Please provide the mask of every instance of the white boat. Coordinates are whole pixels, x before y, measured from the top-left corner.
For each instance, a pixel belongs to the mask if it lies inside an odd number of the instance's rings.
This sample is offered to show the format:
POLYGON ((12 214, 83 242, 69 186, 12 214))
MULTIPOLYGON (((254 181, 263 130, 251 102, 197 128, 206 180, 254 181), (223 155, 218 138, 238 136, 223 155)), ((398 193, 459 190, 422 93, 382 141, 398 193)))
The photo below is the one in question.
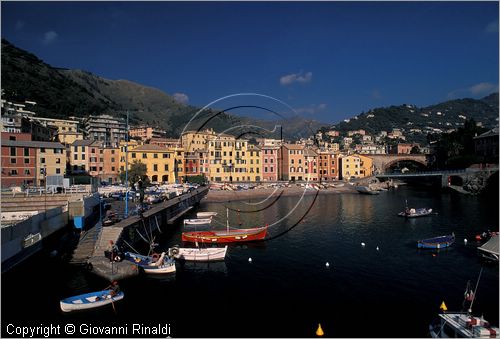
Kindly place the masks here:
POLYGON ((217 215, 217 212, 197 212, 197 218, 201 218, 201 219, 205 218, 209 218, 213 217, 217 215))
POLYGON ((379 194, 379 191, 375 190, 372 190, 369 186, 365 186, 357 185, 359 186, 355 186, 355 188, 359 193, 364 194, 375 195, 379 194))
POLYGON ((110 295, 111 290, 105 290, 103 291, 93 292, 67 298, 60 301, 60 307, 63 312, 68 312, 87 309, 95 308, 104 306, 115 302, 123 299, 124 295, 122 291, 118 292, 114 297, 110 295))
POLYGON ((448 313, 439 314, 441 322, 435 325, 429 325, 429 329, 431 337, 436 338, 480 338, 498 338, 500 332, 498 328, 490 326, 488 322, 483 318, 474 317, 468 313, 448 313))
POLYGON ((169 249, 169 254, 176 259, 184 260, 189 261, 203 261, 203 262, 224 260, 226 255, 228 246, 226 245, 225 247, 205 248, 184 248, 174 247, 169 249))
POLYGON ((463 308, 468 310, 465 312, 447 312, 447 308, 444 302, 441 305, 440 309, 444 312, 439 315, 439 322, 429 325, 429 332, 431 337, 436 338, 498 338, 500 334, 499 328, 491 326, 490 323, 483 318, 475 317, 472 314, 472 308, 481 276, 482 268, 481 269, 475 291, 472 290, 470 281, 468 282, 464 296, 463 308))
POLYGON ((414 209, 416 208, 412 208, 410 209, 404 209, 406 210, 397 214, 400 216, 402 216, 408 218, 412 218, 430 215, 432 213, 432 209, 430 208, 420 208, 414 209))
POLYGON ((165 256, 165 252, 163 252, 161 257, 160 258, 157 263, 150 265, 145 266, 141 266, 144 270, 145 273, 152 274, 161 274, 172 273, 176 272, 175 260, 174 260, 169 257, 165 256))
POLYGON ((184 222, 185 225, 197 225, 210 224, 212 220, 211 218, 204 218, 200 219, 185 219, 184 222))
POLYGON ((478 251, 479 255, 485 259, 490 261, 494 261, 498 262, 499 260, 499 241, 498 234, 491 236, 491 238, 487 242, 480 247, 478 247, 478 251))

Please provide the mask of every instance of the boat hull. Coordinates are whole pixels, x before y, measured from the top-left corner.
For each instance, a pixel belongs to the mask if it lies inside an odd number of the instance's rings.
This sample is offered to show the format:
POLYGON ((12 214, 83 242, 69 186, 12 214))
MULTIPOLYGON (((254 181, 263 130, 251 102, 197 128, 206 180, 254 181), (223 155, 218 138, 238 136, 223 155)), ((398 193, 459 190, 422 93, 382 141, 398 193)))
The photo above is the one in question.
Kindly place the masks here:
POLYGON ((227 252, 227 245, 223 248, 179 248, 179 252, 174 256, 176 259, 188 261, 197 261, 204 262, 215 261, 219 261, 224 260, 227 252))
POLYGON ((413 218, 427 216, 431 214, 432 213, 432 209, 428 209, 422 208, 424 209, 418 209, 414 212, 411 212, 407 213, 403 211, 403 212, 398 213, 398 215, 404 217, 409 218, 413 218))
POLYGON ((256 241, 263 240, 267 233, 267 227, 260 227, 262 228, 245 229, 225 231, 205 231, 183 232, 182 235, 182 241, 189 242, 216 243, 226 243, 243 242, 256 241))
POLYGON ((64 299, 60 301, 60 307, 63 312, 70 312, 74 311, 90 309, 95 308, 102 307, 120 300, 124 298, 124 293, 120 291, 119 293, 112 297, 111 297, 109 290, 101 291, 89 293, 68 298, 64 299))
POLYGON ((160 266, 143 266, 144 272, 148 274, 162 274, 175 273, 176 269, 175 262, 169 262, 166 264, 164 264, 160 266))
POLYGON ((446 248, 450 246, 454 243, 455 239, 454 235, 450 235, 452 236, 444 236, 428 239, 421 240, 417 242, 417 247, 423 249, 437 249, 446 248))

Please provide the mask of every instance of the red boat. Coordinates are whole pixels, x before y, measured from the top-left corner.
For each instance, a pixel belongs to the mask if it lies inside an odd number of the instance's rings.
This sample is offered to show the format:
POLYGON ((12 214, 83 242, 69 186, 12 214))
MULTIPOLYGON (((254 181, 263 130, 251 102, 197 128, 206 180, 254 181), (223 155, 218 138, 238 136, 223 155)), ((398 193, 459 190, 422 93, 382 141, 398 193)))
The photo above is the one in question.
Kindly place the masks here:
POLYGON ((227 230, 212 230, 194 231, 182 232, 182 241, 189 242, 216 243, 220 243, 243 242, 263 240, 267 233, 268 226, 255 228, 241 229, 230 229, 229 225, 228 208, 226 212, 227 213, 226 220, 227 230))
POLYGON ((214 243, 244 242, 251 241, 263 240, 267 233, 267 226, 263 227, 246 229, 224 230, 203 231, 183 232, 182 235, 182 241, 191 242, 214 243))

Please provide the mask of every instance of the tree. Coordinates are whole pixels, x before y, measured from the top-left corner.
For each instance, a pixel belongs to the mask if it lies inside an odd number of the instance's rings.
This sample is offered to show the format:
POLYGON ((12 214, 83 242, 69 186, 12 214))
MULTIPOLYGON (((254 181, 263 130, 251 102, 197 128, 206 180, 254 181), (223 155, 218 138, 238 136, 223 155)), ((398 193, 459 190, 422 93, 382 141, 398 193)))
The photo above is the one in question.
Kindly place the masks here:
MULTIPOLYGON (((139 181, 140 180, 142 181, 142 185, 145 186, 149 184, 149 177, 146 175, 147 171, 147 165, 139 161, 135 160, 131 165, 129 170, 128 173, 128 177, 129 185, 133 187, 135 183, 139 181)), ((120 176, 121 182, 125 182, 126 173, 125 171, 121 171, 120 176)))
POLYGON ((410 151, 410 154, 420 154, 420 150, 419 146, 416 145, 412 147, 410 151))

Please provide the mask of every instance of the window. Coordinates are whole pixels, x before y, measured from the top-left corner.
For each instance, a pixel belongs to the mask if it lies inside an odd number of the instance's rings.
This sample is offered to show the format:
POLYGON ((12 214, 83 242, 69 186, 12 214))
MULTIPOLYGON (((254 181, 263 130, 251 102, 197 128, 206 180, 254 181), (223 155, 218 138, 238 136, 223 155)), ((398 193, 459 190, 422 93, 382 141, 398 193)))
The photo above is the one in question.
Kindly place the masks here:
POLYGON ((153 171, 158 171, 158 166, 159 165, 155 164, 153 166, 153 171))
POLYGON ((136 153, 132 153, 132 157, 131 155, 132 158, 136 158, 136 153))
POLYGON ((81 152, 83 152, 84 154, 85 150, 85 146, 81 146, 81 152))
POLYGON ((60 164, 61 163, 61 159, 59 158, 56 159, 56 164, 60 164))
POLYGON ((30 175, 30 169, 24 169, 24 174, 26 175, 30 175))
POLYGON ((164 167, 164 171, 168 171, 169 169, 169 168, 168 164, 165 164, 164 167))
MULTIPOLYGON (((14 136, 9 136, 9 140, 14 141, 16 140, 16 137, 14 136)), ((12 119, 9 119, 10 122, 12 119)))
POLYGON ((42 164, 45 163, 45 158, 40 158, 40 161, 42 164))
POLYGON ((157 159, 158 158, 158 154, 156 153, 154 153, 153 156, 153 158, 157 159))
POLYGON ((56 168, 55 172, 56 170, 56 174, 60 174, 60 168, 56 168))
POLYGON ((114 155, 115 154, 115 150, 111 150, 111 154, 114 155))
POLYGON ((111 171, 114 172, 115 172, 115 167, 111 167, 111 171))
POLYGON ((78 160, 78 154, 74 154, 74 160, 78 160))
POLYGON ((16 164, 16 158, 11 158, 10 161, 11 164, 16 164))
POLYGON ((78 152, 78 147, 76 146, 74 146, 74 152, 78 152))
POLYGON ((10 156, 16 156, 16 149, 15 147, 11 147, 10 150, 10 156))
POLYGON ((16 169, 12 169, 10 173, 12 174, 10 175, 17 175, 17 170, 16 169))
POLYGON ((30 159, 26 158, 24 160, 24 164, 29 164, 30 163, 30 159))
POLYGON ((113 158, 115 157, 111 158, 111 162, 115 162, 115 158, 113 158))
POLYGON ((102 154, 103 154, 103 149, 100 149, 99 153, 102 154))
POLYGON ((143 159, 147 159, 147 153, 142 153, 142 157, 143 159))
POLYGON ((82 160, 85 160, 85 154, 82 154, 82 160))
POLYGON ((29 148, 24 148, 24 155, 25 157, 29 156, 29 148))
POLYGON ((45 153, 45 148, 41 147, 40 149, 40 153, 45 153))

